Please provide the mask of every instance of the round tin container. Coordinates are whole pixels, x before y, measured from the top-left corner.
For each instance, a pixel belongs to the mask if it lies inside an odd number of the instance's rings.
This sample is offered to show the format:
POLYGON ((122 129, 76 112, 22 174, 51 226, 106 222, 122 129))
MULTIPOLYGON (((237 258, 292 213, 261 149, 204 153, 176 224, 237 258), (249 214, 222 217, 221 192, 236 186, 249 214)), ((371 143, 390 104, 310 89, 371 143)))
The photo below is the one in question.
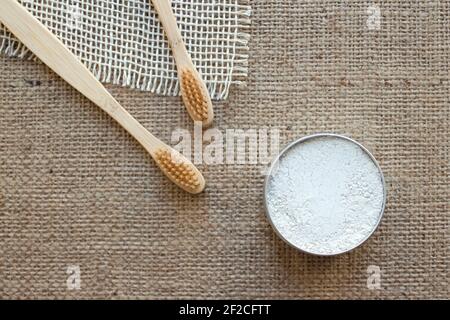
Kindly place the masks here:
POLYGON ((383 217, 387 199, 386 186, 384 176, 380 166, 372 154, 363 145, 352 139, 342 135, 327 133, 318 133, 295 140, 282 150, 276 158, 272 162, 266 176, 264 190, 264 201, 266 216, 276 234, 285 242, 292 247, 302 252, 318 256, 333 256, 349 252, 359 247, 371 237, 378 227, 383 217), (381 209, 378 220, 372 231, 361 241, 356 245, 344 251, 329 253, 331 254, 321 254, 307 251, 297 246, 285 238, 276 227, 271 217, 267 204, 268 196, 269 180, 272 174, 279 162, 280 158, 290 150, 299 144, 318 138, 322 138, 324 137, 332 137, 346 140, 356 145, 364 152, 368 155, 378 169, 381 179, 383 190, 383 200, 381 209))

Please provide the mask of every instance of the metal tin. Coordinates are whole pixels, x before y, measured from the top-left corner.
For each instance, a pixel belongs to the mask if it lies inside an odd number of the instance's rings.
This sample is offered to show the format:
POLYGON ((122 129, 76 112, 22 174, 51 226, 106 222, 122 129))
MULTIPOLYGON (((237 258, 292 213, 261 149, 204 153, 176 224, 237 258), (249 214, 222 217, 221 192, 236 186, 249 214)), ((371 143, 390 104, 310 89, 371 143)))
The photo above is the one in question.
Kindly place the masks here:
POLYGON ((348 137, 342 135, 330 133, 319 133, 300 138, 287 145, 276 157, 272 162, 266 176, 264 187, 264 205, 267 218, 276 234, 285 242, 292 247, 302 252, 317 256, 334 256, 347 253, 359 247, 369 239, 377 229, 383 217, 385 209, 387 197, 386 185, 383 173, 379 164, 369 150, 356 141, 348 137), (298 247, 286 239, 278 230, 274 224, 270 215, 267 204, 268 188, 269 180, 275 167, 279 161, 280 158, 289 150, 293 147, 303 142, 317 138, 321 138, 323 137, 333 137, 343 139, 352 142, 361 148, 370 158, 377 167, 381 177, 383 188, 383 202, 377 223, 373 230, 357 245, 345 251, 328 254, 320 254, 306 251, 303 249, 298 247))

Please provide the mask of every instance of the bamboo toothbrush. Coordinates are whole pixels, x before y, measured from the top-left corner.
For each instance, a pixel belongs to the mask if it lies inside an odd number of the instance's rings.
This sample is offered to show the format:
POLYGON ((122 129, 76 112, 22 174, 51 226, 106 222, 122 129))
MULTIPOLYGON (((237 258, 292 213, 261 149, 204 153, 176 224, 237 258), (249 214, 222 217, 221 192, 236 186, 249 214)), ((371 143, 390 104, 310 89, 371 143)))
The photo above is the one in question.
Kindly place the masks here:
POLYGON ((195 121, 200 121, 204 127, 209 126, 214 119, 212 102, 205 84, 193 63, 191 58, 187 50, 179 29, 172 9, 170 0, 151 0, 158 14, 159 18, 162 24, 170 45, 177 65, 182 97, 186 108, 191 118, 195 121))
POLYGON ((1 0, 0 21, 26 46, 38 57, 61 77, 112 117, 140 143, 151 155, 159 167, 168 178, 181 188, 190 193, 199 193, 205 188, 205 180, 197 168, 187 159, 154 136, 148 131, 122 107, 82 63, 47 28, 35 18, 16 0, 1 0))

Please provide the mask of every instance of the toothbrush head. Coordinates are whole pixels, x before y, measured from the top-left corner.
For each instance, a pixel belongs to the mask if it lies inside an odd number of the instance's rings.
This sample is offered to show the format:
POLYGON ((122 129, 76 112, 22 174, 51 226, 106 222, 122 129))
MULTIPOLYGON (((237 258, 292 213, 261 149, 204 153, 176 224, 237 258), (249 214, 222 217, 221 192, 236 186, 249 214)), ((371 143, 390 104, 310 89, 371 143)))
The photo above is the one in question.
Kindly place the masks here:
POLYGON ((181 188, 190 193, 195 194, 202 192, 205 187, 205 181, 202 175, 196 167, 188 160, 174 150, 161 148, 154 153, 154 158, 157 164, 169 179, 181 188))
POLYGON ((208 126, 212 123, 213 117, 213 112, 212 103, 205 85, 198 72, 195 69, 187 68, 181 72, 181 91, 184 103, 191 118, 195 121, 200 121, 204 127, 208 126))

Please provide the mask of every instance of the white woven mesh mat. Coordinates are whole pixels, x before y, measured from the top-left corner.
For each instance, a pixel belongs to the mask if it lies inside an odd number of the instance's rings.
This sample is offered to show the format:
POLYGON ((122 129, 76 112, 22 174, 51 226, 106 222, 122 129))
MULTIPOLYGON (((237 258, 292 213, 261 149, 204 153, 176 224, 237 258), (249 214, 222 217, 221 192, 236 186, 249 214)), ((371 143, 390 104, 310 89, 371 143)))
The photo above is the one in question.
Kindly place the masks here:
MULTIPOLYGON (((63 41, 88 67, 101 82, 117 84, 165 95, 179 95, 179 86, 175 64, 155 11, 149 0, 19 0, 22 4, 63 41)), ((247 74, 247 44, 249 36, 245 31, 249 24, 250 10, 246 0, 172 0, 172 4, 180 28, 194 63, 204 78, 213 99, 226 99, 231 84, 243 84, 247 74)), ((23 57, 30 57, 29 52, 0 24, 0 52, 10 56, 23 57)))

